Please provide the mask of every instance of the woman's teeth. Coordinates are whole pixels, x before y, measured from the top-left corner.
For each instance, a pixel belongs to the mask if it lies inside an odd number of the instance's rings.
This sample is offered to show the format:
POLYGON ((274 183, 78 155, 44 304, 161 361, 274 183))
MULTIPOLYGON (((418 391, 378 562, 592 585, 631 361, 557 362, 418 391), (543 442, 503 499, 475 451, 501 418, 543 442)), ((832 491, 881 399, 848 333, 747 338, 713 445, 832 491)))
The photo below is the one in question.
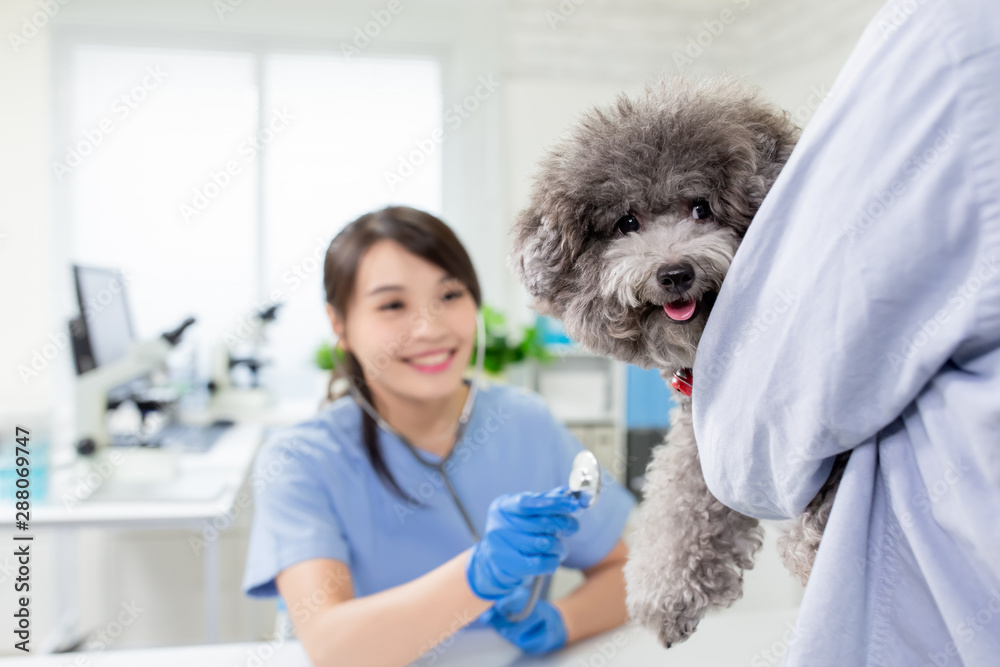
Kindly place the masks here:
POLYGON ((438 354, 419 357, 420 358, 410 360, 411 363, 422 366, 433 366, 444 362, 450 357, 452 353, 451 351, 446 351, 438 354))

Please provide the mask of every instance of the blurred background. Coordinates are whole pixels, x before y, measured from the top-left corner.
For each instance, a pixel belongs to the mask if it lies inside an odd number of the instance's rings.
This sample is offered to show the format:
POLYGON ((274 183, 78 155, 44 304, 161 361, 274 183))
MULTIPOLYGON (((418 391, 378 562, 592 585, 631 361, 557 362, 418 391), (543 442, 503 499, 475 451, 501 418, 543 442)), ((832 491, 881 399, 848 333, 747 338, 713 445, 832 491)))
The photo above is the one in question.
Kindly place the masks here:
MULTIPOLYGON (((252 507, 240 505, 246 464, 260 438, 236 439, 240 426, 253 422, 257 433, 310 416, 326 391, 325 347, 331 340, 322 291, 323 257, 330 238, 357 215, 393 202, 429 210, 453 227, 472 255, 491 314, 491 353, 497 378, 539 390, 556 413, 638 497, 648 448, 662 440, 671 399, 658 374, 590 356, 562 336, 557 322, 537 319, 522 288, 504 267, 508 228, 526 198, 533 169, 544 149, 584 111, 667 73, 739 73, 806 126, 881 0, 561 0, 168 0, 2 0, 0 9, 0 271, 3 323, 0 327, 0 413, 6 503, 12 499, 10 451, 16 423, 33 428, 39 490, 91 449, 135 445, 127 439, 178 437, 178 427, 195 427, 200 473, 181 484, 155 474, 156 462, 132 465, 133 492, 147 494, 130 515, 128 489, 100 488, 105 480, 49 495, 49 507, 36 507, 34 637, 50 636, 51 651, 92 634, 131 609, 135 618, 105 643, 116 648, 260 639, 275 628, 274 601, 250 601, 238 592, 252 507), (228 482, 207 473, 226 468, 228 482)), ((743 608, 795 605, 801 592, 767 553, 751 579, 743 608)), ((15 561, 0 555, 0 586, 10 587, 15 561)))

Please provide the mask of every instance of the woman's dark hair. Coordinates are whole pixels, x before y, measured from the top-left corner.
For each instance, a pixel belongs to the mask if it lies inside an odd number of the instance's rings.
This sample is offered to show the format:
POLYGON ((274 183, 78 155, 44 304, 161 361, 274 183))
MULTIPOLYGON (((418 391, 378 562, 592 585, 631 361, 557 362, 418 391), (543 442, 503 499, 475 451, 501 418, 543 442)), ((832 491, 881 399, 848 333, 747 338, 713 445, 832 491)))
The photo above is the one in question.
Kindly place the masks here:
MULTIPOLYGON (((470 292, 478 308, 481 304, 480 286, 470 257, 452 230, 440 219, 428 213, 406 206, 393 206, 365 214, 349 224, 336 235, 327 250, 324 267, 324 284, 327 303, 331 305, 337 317, 346 322, 348 306, 354 291, 360 262, 370 247, 382 240, 393 240, 412 254, 438 266, 465 285, 470 292)), ((379 446, 377 423, 362 409, 362 427, 363 441, 374 470, 397 494, 407 500, 413 500, 403 492, 387 467, 379 446)), ((353 353, 345 351, 346 365, 335 364, 328 387, 327 401, 332 401, 341 396, 334 393, 334 384, 338 378, 345 377, 371 405, 375 405, 362 368, 353 353)))

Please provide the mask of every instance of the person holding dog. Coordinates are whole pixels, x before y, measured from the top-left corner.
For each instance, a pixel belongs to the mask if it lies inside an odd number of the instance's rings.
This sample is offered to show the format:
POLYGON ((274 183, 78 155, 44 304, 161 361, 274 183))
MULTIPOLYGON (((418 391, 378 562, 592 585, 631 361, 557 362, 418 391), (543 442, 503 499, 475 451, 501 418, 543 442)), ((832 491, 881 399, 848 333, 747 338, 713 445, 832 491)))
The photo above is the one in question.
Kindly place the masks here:
POLYGON ((635 499, 608 474, 603 474, 600 500, 581 513, 582 501, 565 487, 574 458, 583 448, 535 394, 504 384, 471 384, 462 377, 473 352, 481 294, 471 260, 453 232, 438 217, 407 207, 390 207, 364 215, 345 227, 332 241, 324 263, 327 312, 347 367, 343 375, 352 391, 333 400, 317 417, 272 437, 257 455, 253 480, 255 510, 242 589, 253 597, 282 596, 300 640, 315 665, 405 665, 468 625, 486 625, 526 652, 543 654, 626 621, 623 567, 628 551, 621 536, 635 499), (582 570, 586 581, 567 596, 554 601, 540 599, 525 619, 512 618, 528 602, 527 584, 561 565, 582 570))
POLYGON ((1000 125, 1000 5, 976 0, 925 0, 889 3, 875 16, 762 204, 734 258, 700 342, 693 371, 693 421, 705 478, 713 495, 737 511, 756 518, 783 519, 799 515, 827 480, 837 454, 851 452, 820 544, 785 658, 785 665, 996 665, 1000 655, 1000 125))

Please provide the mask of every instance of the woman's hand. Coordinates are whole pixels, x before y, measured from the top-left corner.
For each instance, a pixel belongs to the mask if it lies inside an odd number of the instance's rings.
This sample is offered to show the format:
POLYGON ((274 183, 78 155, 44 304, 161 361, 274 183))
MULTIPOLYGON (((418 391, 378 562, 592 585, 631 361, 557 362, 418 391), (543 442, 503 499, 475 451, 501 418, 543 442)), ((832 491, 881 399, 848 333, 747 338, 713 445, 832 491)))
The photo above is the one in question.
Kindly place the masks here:
POLYGON ((568 487, 562 486, 545 493, 524 493, 499 496, 492 502, 488 511, 485 535, 471 550, 466 570, 469 587, 478 598, 489 600, 496 600, 504 597, 533 577, 554 572, 567 555, 561 537, 574 534, 579 528, 579 522, 570 514, 582 507, 581 500, 569 492, 568 487))
POLYGON ((535 654, 546 653, 560 648, 567 643, 567 630, 560 611, 547 601, 539 600, 531 613, 523 620, 516 622, 507 621, 507 616, 516 614, 524 608, 530 596, 530 589, 519 586, 513 593, 499 600, 482 615, 482 619, 491 626, 504 638, 528 653, 535 654))

